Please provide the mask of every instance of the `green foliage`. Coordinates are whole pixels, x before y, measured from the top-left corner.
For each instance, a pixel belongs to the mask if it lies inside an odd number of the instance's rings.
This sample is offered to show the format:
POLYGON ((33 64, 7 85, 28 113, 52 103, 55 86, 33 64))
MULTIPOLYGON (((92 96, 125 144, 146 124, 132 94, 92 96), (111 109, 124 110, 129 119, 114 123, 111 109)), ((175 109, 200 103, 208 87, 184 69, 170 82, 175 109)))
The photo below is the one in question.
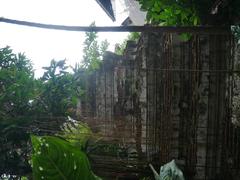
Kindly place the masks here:
MULTIPOLYGON (((0 147, 0 174, 12 174, 23 175, 29 172, 30 168, 27 163, 28 156, 30 149, 28 145, 29 137, 27 133, 27 129, 30 125, 32 120, 31 116, 64 116, 68 115, 75 116, 75 112, 78 99, 83 97, 85 95, 86 87, 85 88, 87 72, 96 68, 101 60, 103 54, 108 47, 108 42, 106 41, 101 42, 100 46, 98 45, 96 33, 89 33, 85 42, 85 60, 89 62, 89 66, 84 68, 78 64, 72 69, 73 73, 69 72, 65 62, 65 60, 58 61, 52 60, 49 67, 44 67, 45 72, 42 78, 35 80, 34 75, 30 60, 26 58, 24 54, 14 54, 10 47, 1 48, 0 51, 0 131, 0 143, 4 145, 0 147)), ((78 134, 81 125, 78 125, 78 130, 74 129, 70 130, 75 132, 72 134, 66 131, 64 135, 66 139, 76 136, 78 139, 78 144, 87 143, 84 136, 80 133, 78 134)))
POLYGON ((127 41, 137 41, 140 37, 140 33, 136 32, 131 32, 124 41, 120 44, 116 44, 115 47, 115 53, 119 55, 122 55, 123 54, 127 44, 127 41))
POLYGON ((238 44, 240 43, 240 26, 239 25, 237 26, 231 26, 231 29, 234 36, 238 44))
POLYGON ((0 108, 1 106, 0 112, 1 118, 12 116, 10 117, 22 115, 21 116, 25 115, 28 111, 30 107, 29 101, 33 98, 34 94, 34 82, 32 66, 29 60, 25 56, 24 54, 14 54, 9 47, 5 47, 0 49, 0 108))
POLYGON ((239 24, 240 20, 240 0, 225 1, 193 0, 137 0, 140 4, 142 10, 147 12, 147 16, 146 18, 148 23, 159 25, 178 26, 184 26, 207 25, 226 25, 239 24))
POLYGON ((46 114, 54 116, 58 116, 73 115, 77 102, 77 100, 80 95, 78 94, 77 87, 74 77, 71 73, 67 72, 67 68, 68 68, 65 64, 65 60, 58 61, 52 60, 50 66, 43 68, 46 70, 43 76, 39 81, 38 87, 39 93, 33 104, 35 108, 34 114, 46 114))
POLYGON ((52 60, 49 67, 43 67, 44 71, 45 69, 46 71, 43 76, 42 79, 44 81, 45 81, 57 78, 65 75, 66 73, 67 75, 67 71, 66 71, 68 67, 64 64, 66 64, 65 61, 66 60, 62 60, 58 61, 52 60))
POLYGON ((75 109, 78 99, 81 95, 81 88, 80 91, 76 80, 77 76, 68 72, 65 64, 65 60, 59 61, 52 60, 49 67, 43 67, 46 71, 41 79, 35 80, 33 76, 34 75, 30 61, 26 58, 24 54, 14 54, 10 48, 8 47, 0 49, 0 129, 0 143, 4 145, 0 147, 0 174, 6 173, 11 174, 17 174, 21 175, 31 171, 27 163, 27 156, 30 150, 28 144, 29 136, 26 131, 32 120, 31 116, 45 116, 49 115, 56 116, 75 115, 75 109))
POLYGON ((76 90, 77 93, 80 98, 81 99, 85 99, 86 91, 86 82, 87 76, 88 74, 86 69, 82 68, 82 66, 78 63, 76 63, 74 67, 71 67, 71 68, 73 72, 73 80, 76 86, 75 90, 76 90))
POLYGON ((147 22, 150 23, 160 25, 170 25, 174 26, 187 25, 197 25, 201 22, 200 21, 193 3, 191 2, 193 1, 181 0, 177 1, 173 0, 147 0, 149 1, 143 0, 138 0, 141 6, 142 10, 147 12, 147 22))
POLYGON ((73 146, 68 142, 62 139, 56 137, 46 136, 41 137, 31 136, 32 143, 33 147, 32 160, 33 172, 33 176, 35 180, 41 179, 62 180, 69 180, 67 179, 76 180, 96 180, 101 178, 96 177, 91 170, 89 162, 87 157, 84 153, 74 146, 73 146))
POLYGON ((28 178, 24 176, 20 178, 22 179, 20 180, 28 180, 28 178))
MULTIPOLYGON (((85 36, 86 38, 84 42, 84 46, 83 53, 84 53, 83 58, 83 68, 87 69, 90 71, 92 71, 99 68, 104 53, 108 48, 109 44, 107 40, 100 42, 100 46, 97 40, 97 32, 86 32, 85 36)), ((95 22, 94 22, 89 26, 95 26, 95 22)))
MULTIPOLYGON (((151 0, 147 1, 143 0, 138 0, 141 6, 142 10, 147 12, 147 14, 146 19, 148 23, 157 25, 166 26, 195 26, 200 24, 200 19, 193 1, 185 0, 151 0)), ((191 37, 191 35, 187 33, 184 33, 180 35, 181 40, 186 41, 188 41, 191 37)))
POLYGON ((73 120, 73 119, 69 117, 69 120, 63 124, 61 128, 62 132, 58 135, 61 137, 70 142, 74 145, 78 147, 83 150, 87 148, 86 147, 88 140, 94 136, 93 133, 90 128, 86 123, 79 121, 73 120))
POLYGON ((125 49, 127 44, 127 40, 124 40, 121 44, 117 44, 119 43, 115 44, 115 53, 118 55, 123 55, 125 49))
POLYGON ((7 47, 1 48, 0 51, 0 69, 12 69, 12 68, 16 69, 20 71, 23 71, 30 75, 33 75, 32 66, 32 65, 29 59, 27 59, 25 55, 21 53, 15 54, 14 54, 12 49, 8 46, 7 47))
POLYGON ((30 147, 29 147, 27 142, 29 138, 29 135, 27 134, 25 129, 19 128, 28 125, 31 120, 24 117, 13 117, 15 118, 1 119, 0 122, 0 144, 1 142, 0 151, 0 174, 9 174, 22 175, 28 173, 30 170, 30 166, 28 165, 28 161, 27 154, 30 150, 30 147))
POLYGON ((30 101, 34 99, 35 93, 35 81, 33 77, 33 71, 31 63, 29 59, 27 59, 25 55, 20 53, 15 55, 10 47, 0 48, 0 145, 0 174, 6 173, 7 174, 23 174, 29 171, 30 169, 27 164, 26 152, 29 150, 27 144, 28 135, 24 129, 20 129, 19 126, 23 126, 27 124, 31 121, 27 116, 30 116, 32 107, 30 101))
POLYGON ((127 40, 137 41, 140 37, 140 33, 138 32, 132 32, 127 36, 127 40))
POLYGON ((86 123, 79 121, 77 121, 69 117, 68 116, 68 121, 64 123, 61 127, 61 132, 57 134, 60 137, 66 140, 83 151, 83 152, 87 154, 90 159, 92 154, 96 154, 112 156, 122 158, 124 155, 126 159, 127 153, 127 149, 120 147, 118 143, 111 143, 110 145, 108 141, 108 143, 103 141, 97 133, 93 133, 90 127, 86 123))
POLYGON ((177 166, 174 159, 173 161, 172 159, 172 161, 162 166, 161 167, 159 175, 150 163, 150 167, 154 174, 155 180, 184 180, 184 177, 182 172, 177 166))

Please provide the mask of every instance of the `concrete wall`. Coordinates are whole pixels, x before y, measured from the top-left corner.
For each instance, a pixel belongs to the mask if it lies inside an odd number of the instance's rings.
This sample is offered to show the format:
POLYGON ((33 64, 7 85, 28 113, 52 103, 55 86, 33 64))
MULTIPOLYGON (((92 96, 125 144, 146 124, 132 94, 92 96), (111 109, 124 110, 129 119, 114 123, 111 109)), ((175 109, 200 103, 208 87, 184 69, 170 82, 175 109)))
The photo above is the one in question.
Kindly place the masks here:
POLYGON ((96 118, 101 126, 100 130, 110 137, 120 140, 123 145, 131 144, 136 149, 139 159, 144 159, 161 165, 175 158, 189 179, 218 179, 225 178, 221 174, 226 165, 227 160, 226 149, 226 132, 225 125, 229 125, 229 105, 230 99, 229 90, 231 85, 229 82, 230 74, 223 71, 231 68, 231 39, 229 35, 192 35, 190 40, 185 42, 176 34, 167 34, 147 33, 142 35, 138 43, 129 42, 123 56, 119 56, 109 52, 105 55, 102 67, 96 73, 96 93, 91 98, 96 99, 95 103, 96 111, 96 118))

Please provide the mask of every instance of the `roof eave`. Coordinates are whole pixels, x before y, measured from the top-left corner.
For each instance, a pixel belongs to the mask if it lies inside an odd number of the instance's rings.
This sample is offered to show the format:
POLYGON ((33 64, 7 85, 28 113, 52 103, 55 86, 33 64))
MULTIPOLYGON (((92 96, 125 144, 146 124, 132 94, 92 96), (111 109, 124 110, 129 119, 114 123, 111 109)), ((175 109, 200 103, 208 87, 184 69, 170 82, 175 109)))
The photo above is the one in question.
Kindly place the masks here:
MULTIPOLYGON (((96 0, 97 2, 105 12, 110 18, 112 21, 116 21, 116 19, 114 15, 114 13, 112 10, 112 14, 108 11, 104 5, 98 0, 96 0)), ((112 3, 111 6, 112 7, 112 3)), ((111 1, 110 2, 111 4, 111 1)), ((112 8, 112 9, 113 9, 114 8, 112 8)))

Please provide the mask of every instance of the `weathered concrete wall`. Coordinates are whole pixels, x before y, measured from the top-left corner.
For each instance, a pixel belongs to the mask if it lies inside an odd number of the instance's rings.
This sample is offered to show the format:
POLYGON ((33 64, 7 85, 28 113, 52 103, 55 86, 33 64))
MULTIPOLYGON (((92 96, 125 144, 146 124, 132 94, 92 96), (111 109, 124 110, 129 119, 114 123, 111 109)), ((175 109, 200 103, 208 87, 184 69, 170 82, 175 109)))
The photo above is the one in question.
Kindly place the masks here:
POLYGON ((132 73, 131 64, 134 56, 131 54, 133 50, 129 47, 127 52, 125 58, 123 58, 110 52, 107 52, 104 57, 104 62, 99 70, 96 74, 96 111, 96 116, 103 125, 102 130, 109 136, 116 137, 116 139, 120 139, 122 141, 127 141, 126 139, 130 138, 134 136, 134 131, 132 111, 132 98, 131 100, 132 88, 131 84, 132 78, 132 73))
POLYGON ((122 57, 109 52, 104 58, 104 61, 100 69, 96 73, 96 93, 90 97, 95 99, 96 114, 96 118, 101 126, 100 130, 108 136, 119 140, 124 144, 133 144, 137 152, 139 158, 158 163, 163 164, 173 159, 177 159, 186 176, 190 179, 211 179, 215 178, 220 179, 225 177, 221 175, 226 164, 226 134, 225 125, 229 125, 229 94, 230 74, 224 71, 231 68, 231 41, 228 35, 193 35, 189 41, 185 42, 180 39, 178 35, 174 34, 164 34, 150 33, 148 34, 143 34, 137 44, 133 42, 129 42, 123 56, 122 57))
POLYGON ((225 130, 223 124, 229 120, 228 108, 229 108, 228 80, 229 74, 223 71, 229 70, 231 62, 231 57, 230 53, 231 45, 231 39, 227 34, 226 36, 220 35, 211 36, 201 35, 192 36, 191 40, 186 42, 181 41, 177 35, 171 34, 156 34, 152 33, 143 35, 141 45, 139 43, 137 59, 138 82, 144 82, 139 89, 139 95, 146 90, 144 105, 140 105, 141 109, 146 108, 146 118, 142 118, 142 122, 146 124, 146 142, 148 157, 157 158, 161 163, 165 163, 173 159, 178 159, 183 166, 185 174, 191 179, 212 179, 221 176, 222 161, 223 155, 222 149, 225 148, 223 142, 225 130), (140 73, 144 73, 141 77, 140 73))

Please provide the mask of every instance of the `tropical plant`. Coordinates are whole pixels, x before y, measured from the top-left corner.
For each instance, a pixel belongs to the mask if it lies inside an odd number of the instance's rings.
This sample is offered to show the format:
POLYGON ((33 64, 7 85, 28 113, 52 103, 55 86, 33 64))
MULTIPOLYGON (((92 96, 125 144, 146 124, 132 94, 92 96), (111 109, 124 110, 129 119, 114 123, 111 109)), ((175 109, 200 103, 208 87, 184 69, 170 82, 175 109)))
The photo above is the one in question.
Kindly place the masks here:
MULTIPOLYGON (((85 34, 85 38, 86 38, 83 44, 84 45, 83 54, 84 52, 83 59, 83 65, 82 67, 89 70, 90 71, 92 71, 99 68, 103 56, 105 51, 108 49, 109 44, 107 40, 101 41, 99 46, 99 42, 97 40, 97 32, 86 32, 85 34)), ((95 26, 95 22, 94 22, 89 26, 95 26)))
POLYGON ((65 122, 61 127, 61 131, 58 135, 66 140, 70 142, 74 145, 78 147, 82 150, 85 150, 88 142, 91 139, 95 138, 95 136, 90 128, 86 123, 79 121, 77 121, 69 117, 68 116, 68 121, 65 122))
POLYGON ((172 161, 162 166, 161 166, 159 174, 158 174, 154 168, 151 164, 149 165, 154 174, 155 180, 184 180, 184 177, 182 172, 177 166, 174 159, 173 161, 172 159, 172 161))
POLYGON ((91 161, 91 156, 95 154, 102 155, 114 156, 120 158, 120 159, 125 158, 127 158, 129 154, 128 149, 130 148, 126 147, 122 147, 118 144, 120 143, 115 143, 111 142, 111 143, 104 141, 100 133, 93 133, 91 129, 88 125, 88 124, 81 121, 77 121, 69 117, 68 116, 68 120, 61 126, 61 132, 56 135, 60 137, 71 143, 73 145, 83 151, 90 159, 91 161))
POLYGON ((80 63, 76 63, 74 67, 71 66, 71 68, 73 72, 73 80, 76 86, 76 92, 78 95, 80 99, 85 99, 86 97, 86 83, 88 75, 89 75, 86 69, 81 66, 80 63))
POLYGON ((55 137, 47 136, 39 137, 35 136, 31 136, 31 139, 33 147, 32 158, 32 162, 33 176, 35 180, 47 179, 56 180, 80 180, 78 179, 85 180, 98 180, 101 179, 94 174, 91 169, 90 164, 86 155, 80 150, 76 147, 72 145, 68 142, 62 139, 55 137))
POLYGON ((147 12, 147 19, 148 23, 164 25, 179 26, 185 26, 204 25, 208 24, 209 25, 225 25, 238 24, 240 20, 240 0, 225 1, 217 0, 213 1, 205 0, 156 0, 137 0, 140 4, 142 10, 147 12))
POLYGON ((149 1, 143 0, 139 0, 140 6, 141 4, 141 9, 147 12, 147 14, 146 19, 148 23, 164 25, 172 25, 176 26, 181 25, 196 25, 200 22, 196 9, 192 3, 187 1, 181 0, 177 1, 173 0, 168 1, 164 0, 147 0, 149 1))
POLYGON ((31 122, 31 119, 27 118, 31 113, 31 100, 34 99, 35 93, 35 81, 33 75, 34 75, 31 63, 29 59, 27 59, 25 55, 20 53, 16 54, 13 51, 10 47, 5 47, 0 49, 0 145, 0 175, 5 174, 11 176, 12 174, 16 175, 14 176, 24 174, 30 171, 30 169, 27 164, 27 160, 26 156, 29 149, 27 142, 28 136, 25 129, 20 128, 31 122))
POLYGON ((56 116, 60 116, 73 115, 75 114, 74 110, 76 106, 78 99, 79 94, 78 94, 76 82, 74 80, 73 74, 67 72, 67 68, 65 60, 56 61, 52 60, 49 67, 44 67, 45 71, 46 70, 43 76, 40 80, 39 85, 39 93, 37 98, 33 101, 33 105, 36 109, 35 110, 35 114, 40 114, 56 116))
POLYGON ((28 164, 28 152, 29 154, 31 148, 28 143, 29 136, 24 127, 27 127, 29 123, 30 123, 32 119, 24 117, 16 117, 12 118, 6 119, 0 121, 0 144, 1 142, 0 151, 0 174, 19 175, 23 175, 29 173, 31 170, 29 165, 28 164))
POLYGON ((0 107, 1 107, 0 111, 1 119, 5 117, 23 116, 29 112, 30 105, 29 102, 34 96, 34 82, 33 71, 32 66, 30 60, 27 59, 25 55, 20 53, 15 55, 10 47, 0 48, 0 107))

